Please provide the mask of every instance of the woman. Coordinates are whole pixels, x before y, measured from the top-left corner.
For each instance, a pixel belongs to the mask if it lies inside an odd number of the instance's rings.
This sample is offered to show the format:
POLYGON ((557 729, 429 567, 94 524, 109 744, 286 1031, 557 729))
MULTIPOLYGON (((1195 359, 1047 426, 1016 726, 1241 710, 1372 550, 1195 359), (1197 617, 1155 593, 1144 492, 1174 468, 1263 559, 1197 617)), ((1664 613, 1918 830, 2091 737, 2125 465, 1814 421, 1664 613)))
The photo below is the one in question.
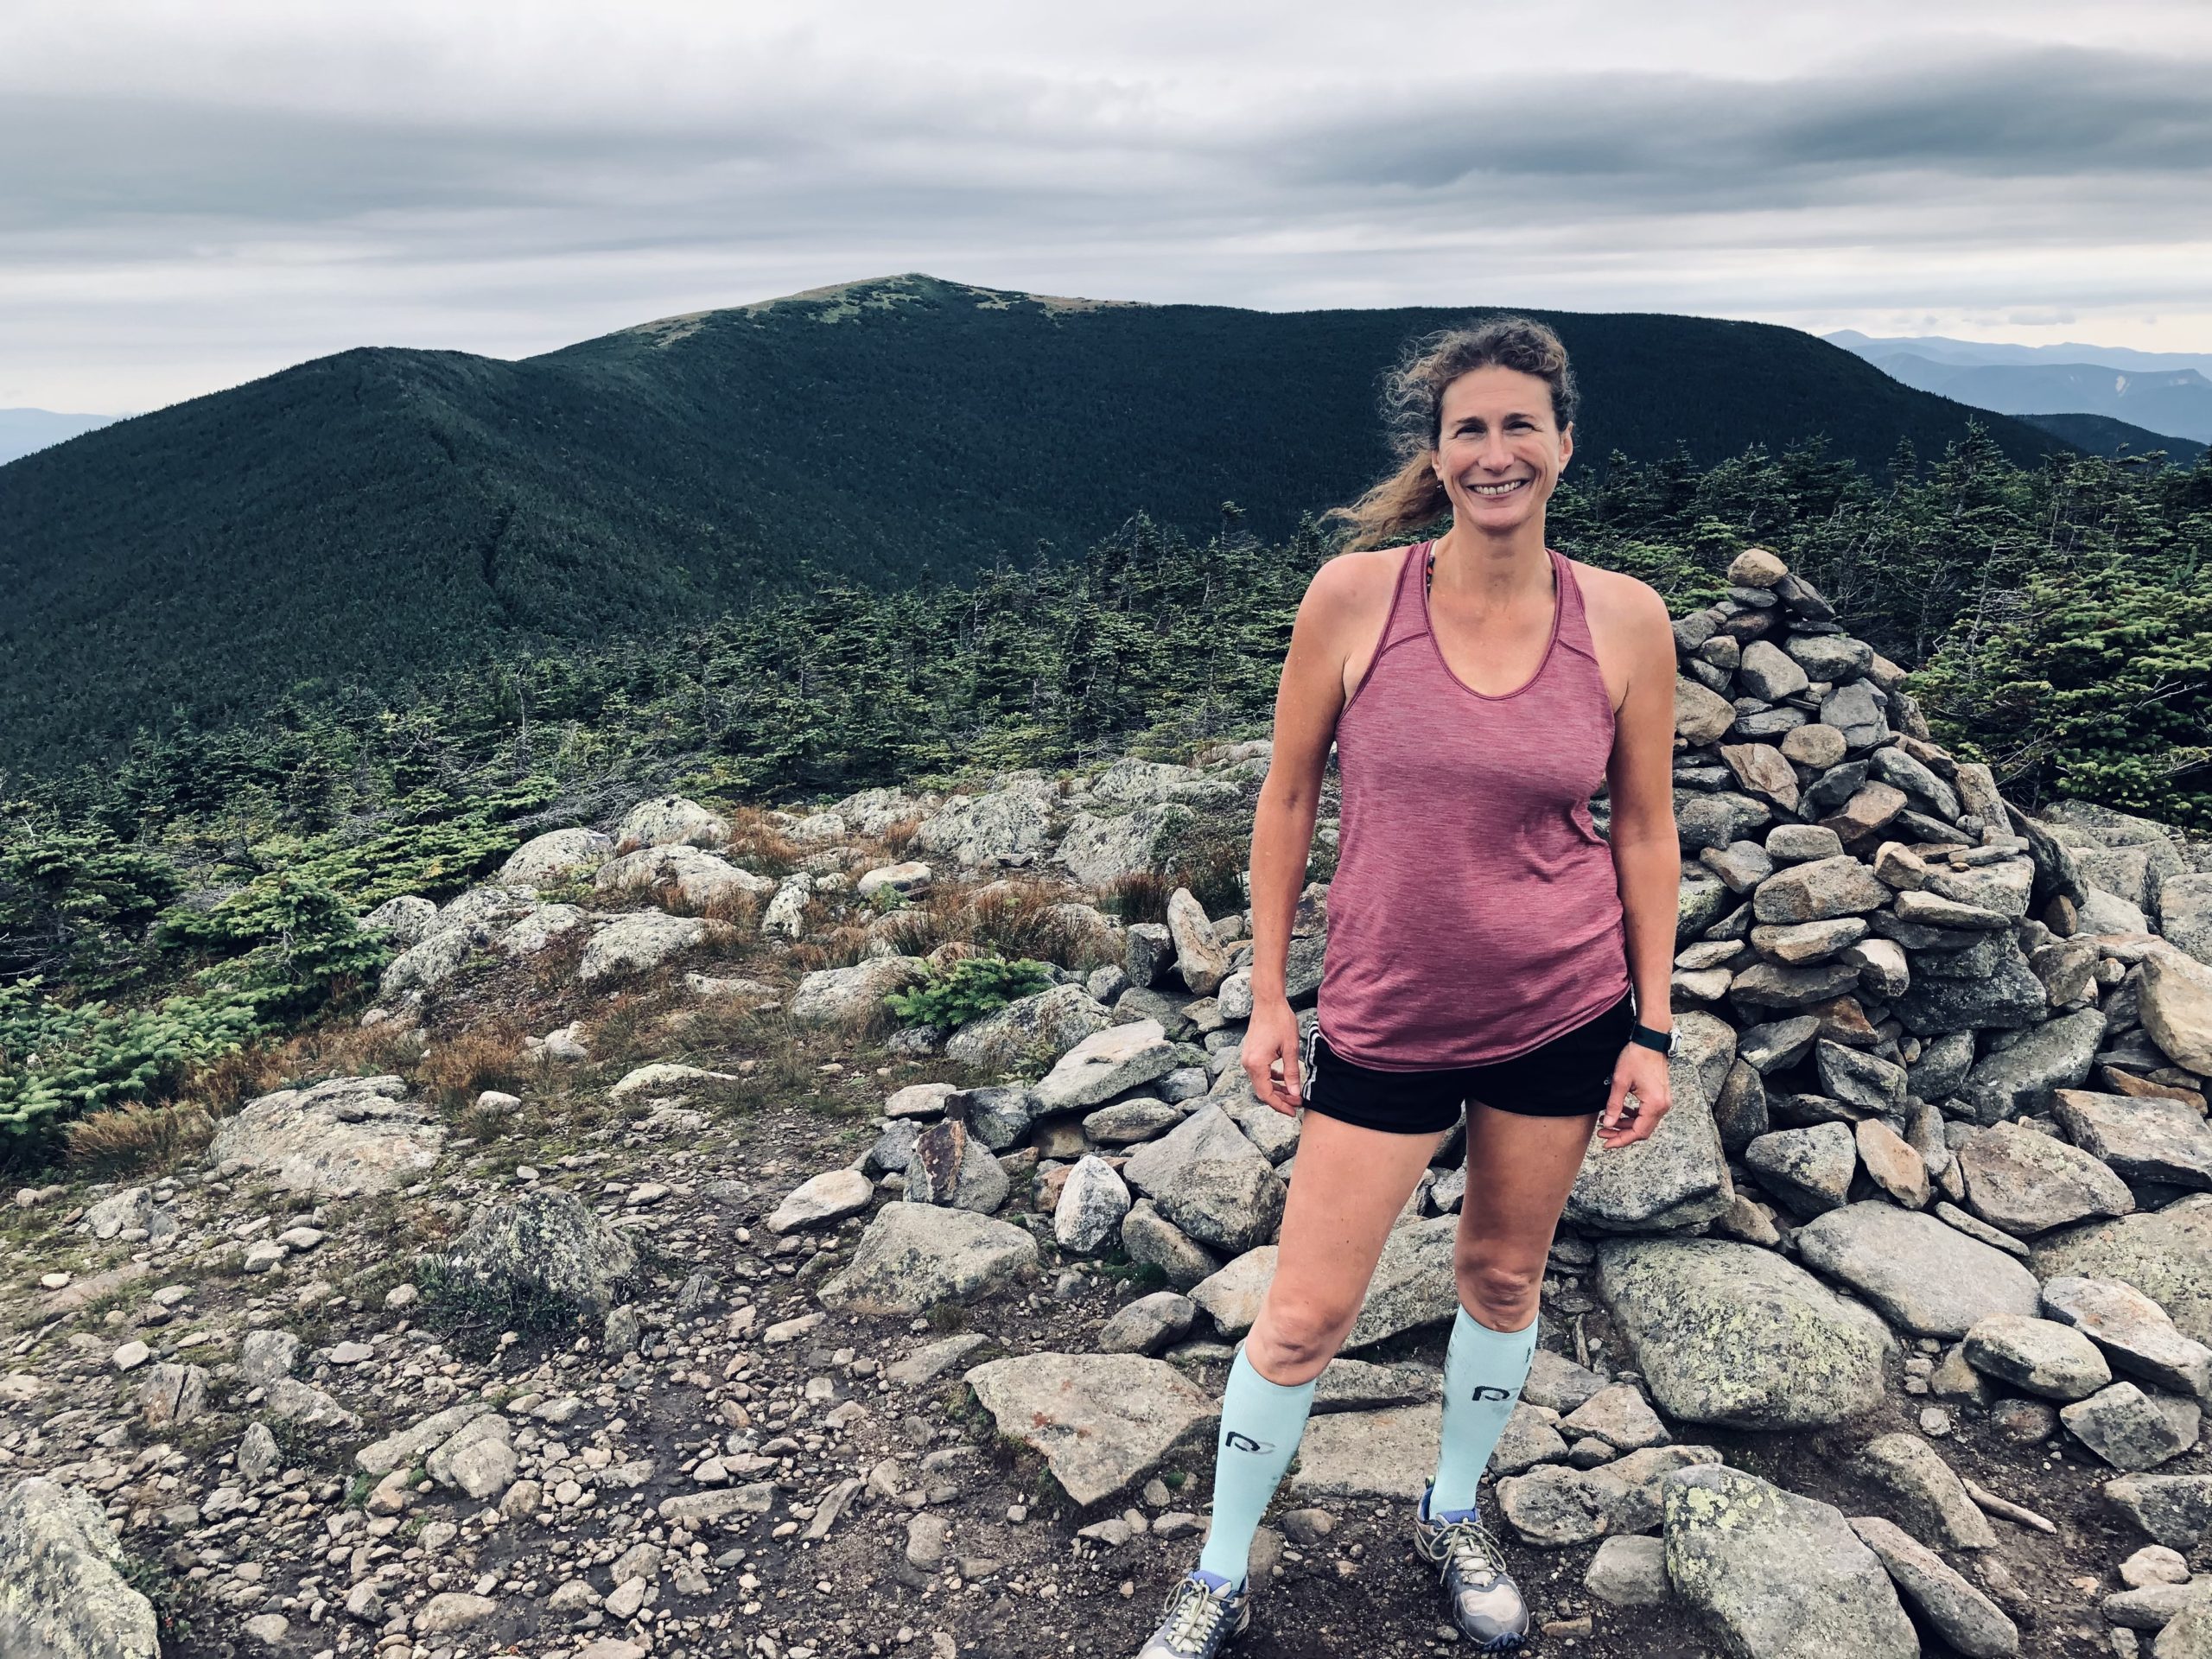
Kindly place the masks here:
POLYGON ((1251 857, 1254 1007, 1241 1058, 1256 1096, 1283 1113, 1306 1111, 1273 1280, 1224 1390, 1208 1540, 1139 1659, 1211 1659, 1250 1619, 1245 1561, 1257 1525, 1299 1443, 1319 1376, 1350 1332, 1391 1226, 1465 1104, 1467 1178, 1454 1255, 1458 1313, 1445 1358, 1440 1459, 1411 1523, 1416 1548, 1437 1568, 1458 1630, 1487 1652, 1519 1648, 1529 1613, 1478 1511, 1478 1483, 1525 1380, 1536 1342, 1539 1285, 1557 1222, 1592 1137, 1614 1150, 1649 1137, 1669 1107, 1669 989, 1681 866, 1670 796, 1675 650, 1664 601, 1642 582, 1570 561, 1546 546, 1545 505, 1572 453, 1575 391, 1564 347, 1543 324, 1510 316, 1423 340, 1393 377, 1387 404, 1404 465, 1351 509, 1354 548, 1324 564, 1302 600, 1279 688, 1272 762, 1257 804, 1251 857), (1332 740, 1342 779, 1341 837, 1316 1024, 1303 1043, 1285 990, 1287 944, 1332 740), (1450 531, 1433 543, 1375 546, 1448 512, 1450 531), (1597 835, 1586 805, 1602 779, 1611 796, 1610 841, 1597 835))

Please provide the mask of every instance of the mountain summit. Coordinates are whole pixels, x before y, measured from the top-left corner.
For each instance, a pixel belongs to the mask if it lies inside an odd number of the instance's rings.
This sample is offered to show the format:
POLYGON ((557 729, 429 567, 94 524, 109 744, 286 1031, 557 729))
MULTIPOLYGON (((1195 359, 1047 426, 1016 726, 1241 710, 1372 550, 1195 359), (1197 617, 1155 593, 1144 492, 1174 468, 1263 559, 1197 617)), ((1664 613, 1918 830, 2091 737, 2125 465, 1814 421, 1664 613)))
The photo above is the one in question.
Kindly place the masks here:
MULTIPOLYGON (((0 468, 0 764, 48 764, 105 751, 148 721, 228 719, 303 680, 399 687, 423 671, 531 643, 605 638, 713 615, 815 569, 887 585, 965 575, 1000 560, 1083 546, 1142 510, 1167 523, 1211 525, 1226 499, 1264 537, 1356 494, 1387 464, 1375 409, 1378 375, 1410 337, 1474 315, 1472 308, 1286 313, 1064 298, 975 287, 912 272, 647 322, 518 362, 439 351, 357 348, 109 427, 0 468)), ((1899 385, 1847 352, 1783 327, 1680 315, 1543 313, 1573 351, 1585 396, 1579 467, 1686 449, 1699 461, 1826 435, 1834 453, 1876 466, 1905 437, 1929 454, 1964 431, 1968 410, 1899 385)), ((2018 460, 2063 446, 2029 426, 1989 418, 1994 439, 2018 460)))

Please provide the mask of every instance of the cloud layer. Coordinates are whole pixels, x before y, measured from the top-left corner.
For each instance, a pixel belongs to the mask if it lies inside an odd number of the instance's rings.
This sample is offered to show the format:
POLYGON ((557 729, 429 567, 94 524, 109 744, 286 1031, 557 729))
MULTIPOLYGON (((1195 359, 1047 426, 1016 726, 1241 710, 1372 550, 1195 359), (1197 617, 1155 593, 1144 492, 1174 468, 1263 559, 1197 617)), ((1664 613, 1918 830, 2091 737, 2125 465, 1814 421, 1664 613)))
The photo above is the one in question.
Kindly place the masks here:
POLYGON ((1033 7, 488 5, 118 7, 79 3, 13 9, 0 27, 0 403, 108 410, 149 408, 355 344, 412 344, 522 355, 655 316, 904 269, 1041 291, 1271 307, 1475 302, 1750 316, 1801 326, 2212 350, 2212 15, 2190 0, 2099 6, 1864 3, 1844 9, 1656 8, 1590 0, 1525 13, 1398 3, 1122 8, 1113 16, 1042 22, 1033 7))

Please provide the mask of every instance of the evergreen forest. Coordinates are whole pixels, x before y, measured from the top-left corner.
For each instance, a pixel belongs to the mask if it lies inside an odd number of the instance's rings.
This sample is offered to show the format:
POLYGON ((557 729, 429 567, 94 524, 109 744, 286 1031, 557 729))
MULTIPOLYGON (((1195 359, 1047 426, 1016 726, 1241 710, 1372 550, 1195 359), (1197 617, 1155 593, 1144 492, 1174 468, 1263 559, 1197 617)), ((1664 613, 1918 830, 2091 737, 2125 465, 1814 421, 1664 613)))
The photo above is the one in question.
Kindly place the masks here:
MULTIPOLYGON (((0 778, 0 1156, 40 1157, 58 1127, 89 1108, 165 1097, 215 1058, 363 995, 385 954, 354 918, 397 893, 444 897, 481 878, 531 834, 600 818, 663 786, 710 799, 804 804, 880 783, 950 785, 1006 768, 1068 769, 1129 752, 1176 759, 1200 741, 1263 735, 1296 604, 1333 540, 1310 517, 1281 537, 1255 530, 1239 505, 1219 501, 1203 535, 1135 513, 1076 556, 1006 561, 953 582, 888 588, 801 562, 793 586, 703 623, 632 631, 602 644, 488 647, 396 693, 343 678, 284 691, 254 720, 149 722, 110 760, 0 778)), ((2024 467, 1976 426, 1924 460, 1909 441, 1870 468, 1813 442, 1700 462, 1688 448, 1651 461, 1617 453, 1553 498, 1549 539, 1567 553, 1649 581, 1678 613, 1720 596, 1726 564, 1747 544, 1770 545, 1833 601, 1851 631, 1904 666, 1939 739, 1961 758, 1987 760, 2016 804, 2076 797, 2212 831, 2212 463, 2051 454, 2024 467)))
MULTIPOLYGON (((1387 463, 1376 412, 1378 377, 1411 337, 1481 314, 1438 308, 1290 313, 1052 300, 907 275, 640 326, 516 363, 449 352, 355 349, 105 428, 0 469, 0 766, 112 760, 145 727, 180 736, 256 716, 284 695, 342 704, 359 690, 391 697, 490 655, 518 660, 696 626, 779 594, 805 607, 824 581, 885 589, 968 582, 1008 560, 1073 559, 1139 512, 1202 537, 1228 499, 1263 543, 1287 542, 1304 516, 1354 498, 1387 463)), ((1964 435, 1971 410, 1898 383, 1852 353, 1789 327, 1688 316, 1541 313, 1568 344, 1583 391, 1576 469, 1599 472, 1611 454, 1713 466, 1760 442, 1783 449, 1825 433, 1834 455, 1878 470, 1901 435, 1931 456, 1964 435)), ((1988 442, 2021 465, 2073 446, 2023 422, 1986 416, 1988 442)))

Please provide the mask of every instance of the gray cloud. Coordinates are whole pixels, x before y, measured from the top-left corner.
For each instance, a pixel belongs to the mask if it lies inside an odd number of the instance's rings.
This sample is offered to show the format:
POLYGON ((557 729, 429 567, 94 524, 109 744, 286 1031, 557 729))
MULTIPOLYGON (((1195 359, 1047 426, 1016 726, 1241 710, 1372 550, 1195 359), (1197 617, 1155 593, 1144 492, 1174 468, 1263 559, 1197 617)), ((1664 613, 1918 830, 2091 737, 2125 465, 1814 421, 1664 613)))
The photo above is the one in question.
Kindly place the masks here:
POLYGON ((1605 51, 1548 50, 1511 73, 1406 49, 1401 0, 1382 0, 1372 19, 1336 10, 1279 20, 1265 39, 1156 7, 1116 39, 991 35, 1011 10, 964 8, 972 55, 885 29, 862 41, 801 22, 646 51, 647 29, 593 18, 602 41, 444 35, 431 13, 393 15, 383 35, 319 39, 291 12, 264 33, 103 52, 66 31, 0 41, 0 404, 143 408, 356 343, 408 343, 519 354, 654 316, 902 269, 1039 290, 1271 306, 1472 302, 1750 315, 1808 327, 2012 331, 2060 327, 2150 348, 2212 348, 2212 300, 2202 285, 2212 216, 2212 38, 2186 0, 2115 6, 2158 54, 2070 41, 2077 14, 2024 1, 1999 11, 2013 34, 1926 35, 1900 0, 1866 0, 1855 58, 1780 33, 1758 53, 1713 28, 1717 48, 1653 31, 1642 8, 1580 0, 1564 8, 1605 51))

